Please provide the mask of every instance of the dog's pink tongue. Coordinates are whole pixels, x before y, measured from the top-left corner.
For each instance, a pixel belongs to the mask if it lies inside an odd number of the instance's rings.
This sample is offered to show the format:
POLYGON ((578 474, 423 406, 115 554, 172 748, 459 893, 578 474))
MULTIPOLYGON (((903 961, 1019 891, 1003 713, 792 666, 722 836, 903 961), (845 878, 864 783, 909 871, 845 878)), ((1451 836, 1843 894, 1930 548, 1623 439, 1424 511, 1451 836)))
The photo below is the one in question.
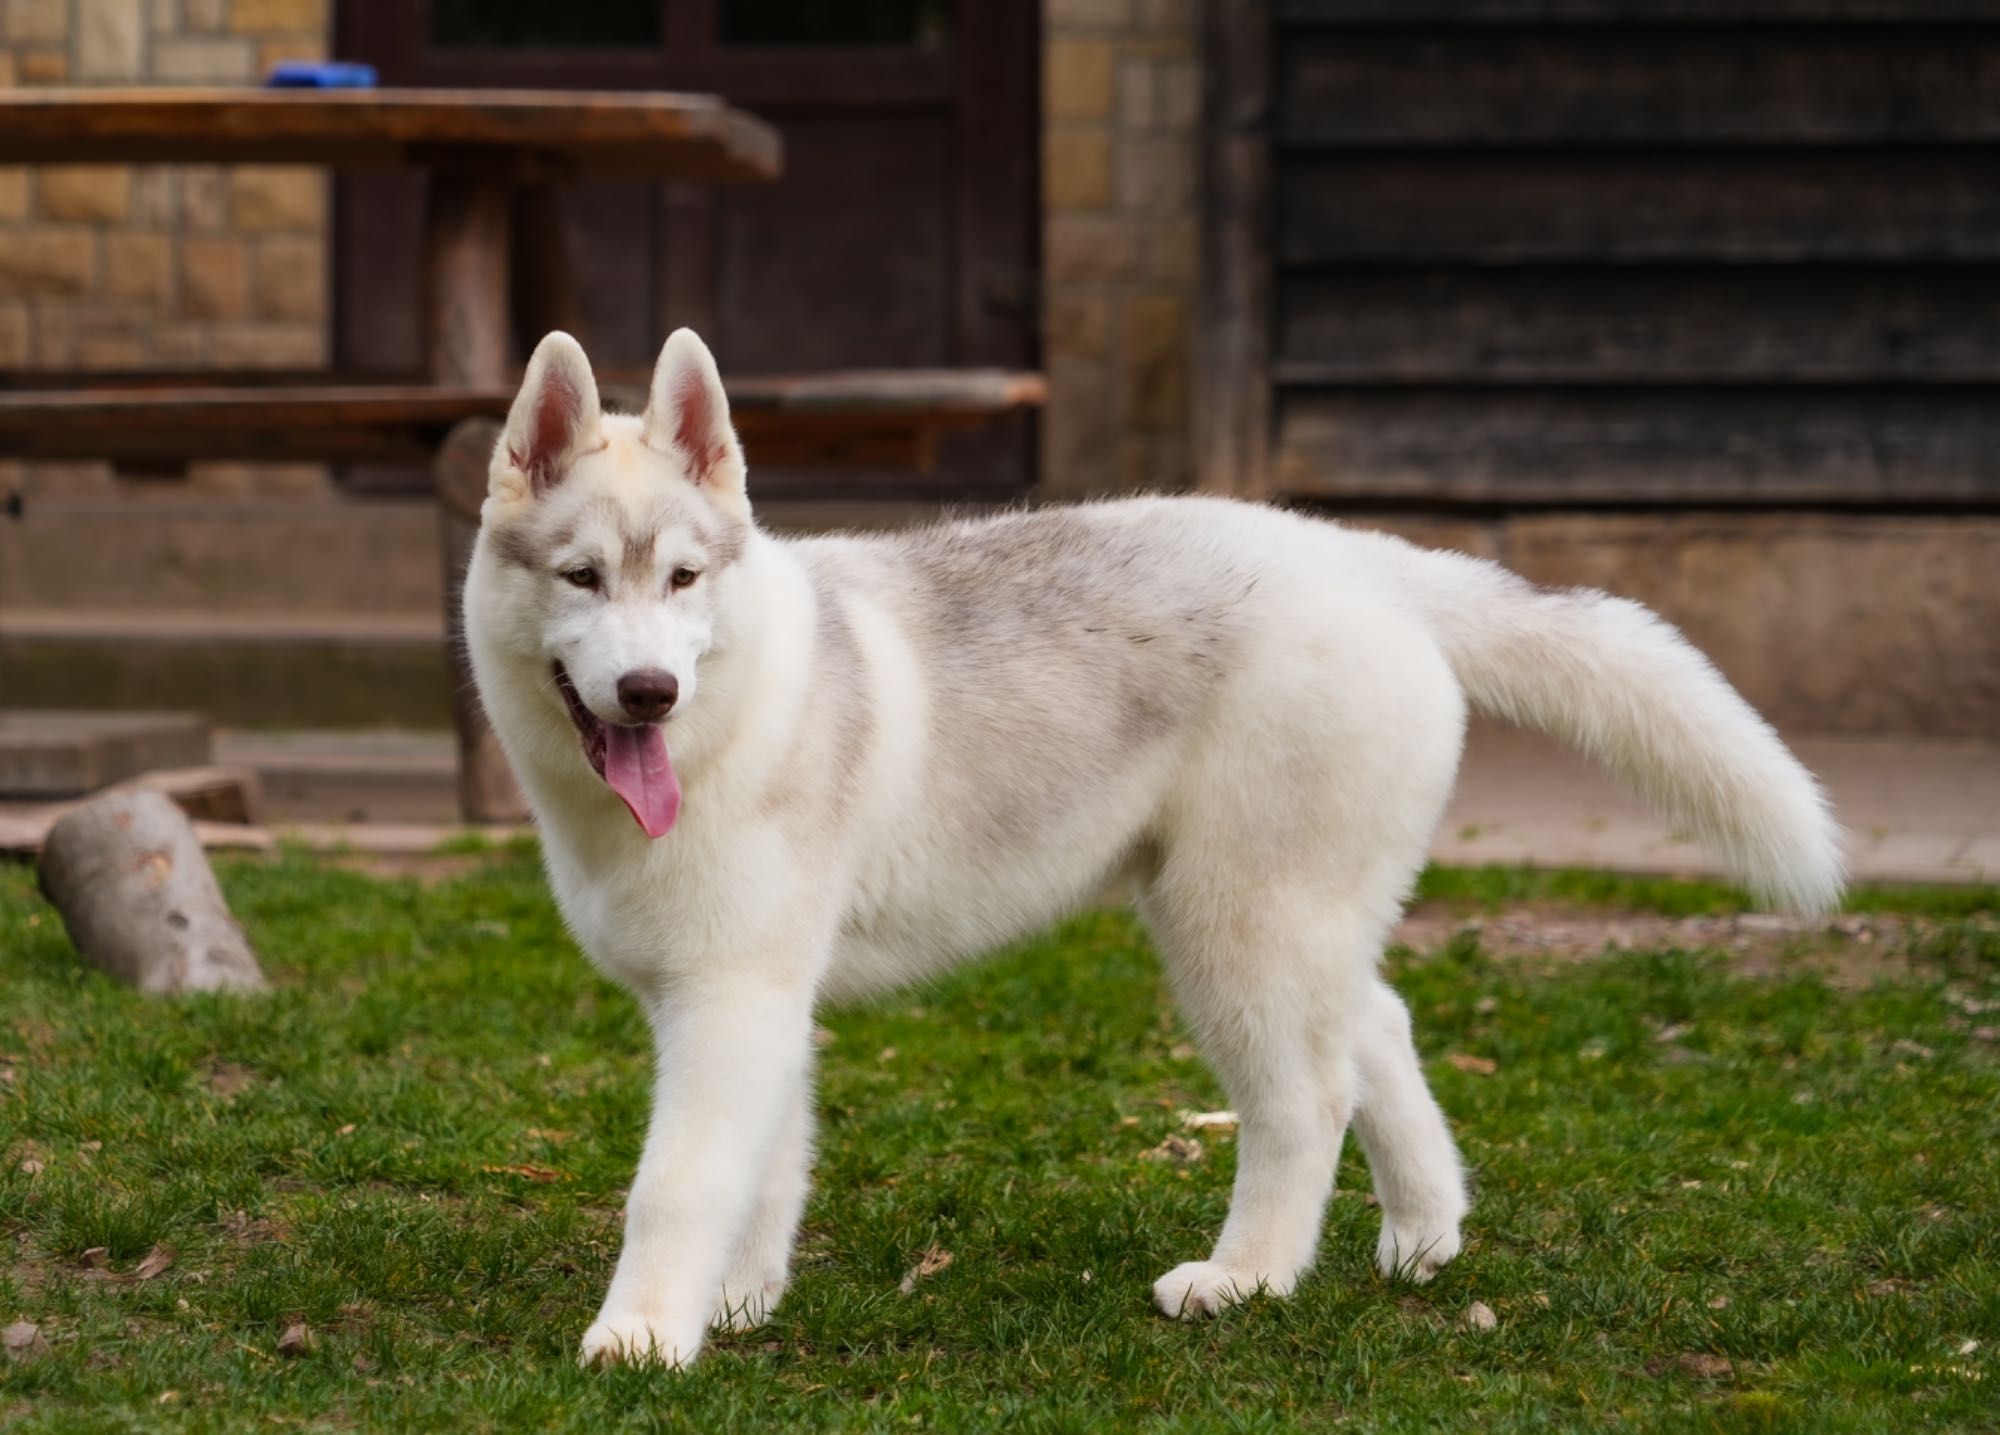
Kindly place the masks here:
POLYGON ((607 744, 604 774, 606 782, 626 804, 637 822, 650 838, 659 838, 674 826, 681 801, 681 792, 669 756, 664 734, 658 725, 633 726, 606 725, 607 744))

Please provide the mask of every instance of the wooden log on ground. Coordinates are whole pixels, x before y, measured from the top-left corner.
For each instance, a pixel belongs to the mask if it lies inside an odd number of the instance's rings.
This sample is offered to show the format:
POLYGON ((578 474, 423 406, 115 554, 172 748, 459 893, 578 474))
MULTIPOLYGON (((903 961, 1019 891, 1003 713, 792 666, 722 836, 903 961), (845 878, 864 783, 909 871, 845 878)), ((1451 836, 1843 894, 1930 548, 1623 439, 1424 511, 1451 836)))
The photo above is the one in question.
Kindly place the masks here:
POLYGON ((155 791, 127 791, 96 798, 63 817, 49 831, 39 870, 41 889, 61 915, 74 945, 87 961, 145 992, 156 993, 263 990, 266 981, 243 932, 229 911, 188 818, 171 799, 155 791))

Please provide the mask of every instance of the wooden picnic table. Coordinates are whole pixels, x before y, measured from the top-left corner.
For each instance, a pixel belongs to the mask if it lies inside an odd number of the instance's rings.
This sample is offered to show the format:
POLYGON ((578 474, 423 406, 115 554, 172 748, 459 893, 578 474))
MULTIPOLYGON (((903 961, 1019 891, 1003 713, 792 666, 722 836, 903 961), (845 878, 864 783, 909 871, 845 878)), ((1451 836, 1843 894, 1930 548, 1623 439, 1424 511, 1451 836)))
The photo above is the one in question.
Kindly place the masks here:
MULTIPOLYGON (((317 165, 335 168, 413 168, 429 175, 425 241, 427 366, 430 383, 446 387, 500 386, 506 381, 510 332, 509 261, 513 189, 603 175, 724 183, 772 180, 783 171, 782 142, 770 125, 711 96, 657 93, 362 89, 350 90, 152 89, 0 90, 0 164, 189 162, 317 165)), ((570 277, 556 247, 540 234, 524 237, 546 259, 537 280, 556 296, 570 292, 570 277)))
MULTIPOLYGON (((475 530, 487 459, 519 375, 509 362, 512 334, 577 325, 575 287, 560 239, 558 186, 593 175, 724 184, 773 180, 783 169, 782 141, 770 125, 709 95, 478 90, 87 90, 0 91, 0 164, 203 162, 418 169, 429 177, 424 240, 426 372, 390 383, 377 376, 236 372, 97 374, 0 374, 0 458, 105 458, 134 469, 172 469, 191 459, 434 460, 458 695, 462 807, 473 821, 518 817, 521 803, 463 670, 456 595, 475 530), (536 306, 515 325, 509 290, 536 306), (516 190, 531 187, 533 203, 515 204, 516 190)), ((990 370, 922 370, 738 379, 730 382, 731 411, 753 464, 931 469, 936 436, 1041 404, 1041 375, 990 370)), ((619 376, 600 375, 614 403, 619 376)), ((644 374, 625 382, 643 395, 644 374)))

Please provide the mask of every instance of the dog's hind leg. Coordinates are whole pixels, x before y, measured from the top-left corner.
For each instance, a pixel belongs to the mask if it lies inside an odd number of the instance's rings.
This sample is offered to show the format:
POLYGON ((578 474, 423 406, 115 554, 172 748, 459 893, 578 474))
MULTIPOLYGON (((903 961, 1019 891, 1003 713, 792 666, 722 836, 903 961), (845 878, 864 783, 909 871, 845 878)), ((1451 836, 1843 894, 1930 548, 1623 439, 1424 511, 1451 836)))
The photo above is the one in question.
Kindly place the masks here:
POLYGON ((1376 1258, 1383 1275, 1427 1281, 1460 1250, 1460 1222, 1468 1206, 1460 1160, 1443 1114, 1430 1091, 1415 1052, 1408 1009, 1392 989, 1379 980, 1373 986, 1359 1034, 1360 1099, 1353 1123, 1369 1162, 1383 1219, 1376 1258))
POLYGON ((1222 925, 1176 913, 1171 897, 1152 905, 1155 932, 1184 1013, 1239 1115, 1238 1165, 1228 1217, 1209 1258, 1180 1265, 1155 1282, 1154 1299, 1166 1314, 1187 1317, 1211 1314, 1259 1290, 1287 1295, 1314 1258, 1340 1150, 1360 1085, 1355 1026, 1365 1011, 1382 923, 1364 911, 1333 905, 1320 894, 1266 889, 1230 902, 1236 916, 1222 925))
POLYGON ((743 1234, 724 1280, 713 1323, 720 1329, 746 1331, 764 1323, 786 1289, 797 1229, 809 1193, 814 1121, 810 1080, 804 1083, 778 1138, 750 1222, 743 1234))

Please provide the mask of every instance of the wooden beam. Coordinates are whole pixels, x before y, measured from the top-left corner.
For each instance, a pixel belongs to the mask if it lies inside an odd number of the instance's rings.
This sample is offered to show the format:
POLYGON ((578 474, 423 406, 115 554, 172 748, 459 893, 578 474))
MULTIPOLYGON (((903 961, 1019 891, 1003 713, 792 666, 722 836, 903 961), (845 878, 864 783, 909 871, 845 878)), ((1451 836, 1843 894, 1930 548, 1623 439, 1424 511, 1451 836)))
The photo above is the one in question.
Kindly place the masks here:
POLYGON ((1288 496, 1337 501, 1551 505, 1679 504, 1751 508, 1772 503, 1870 507, 1898 503, 2000 509, 2000 405, 1994 388, 1892 390, 1850 386, 1766 388, 1336 390, 1285 394, 1276 449, 1276 489, 1288 496))
POLYGON ((1898 149, 1834 148, 1715 150, 1625 148, 1581 150, 1567 147, 1496 155, 1471 151, 1319 151, 1281 156, 1277 176, 1278 263, 1290 267, 1570 264, 1595 267, 1652 262, 1783 263, 2000 262, 2000 186, 1994 185, 1992 154, 1973 148, 1898 149))
POLYGON ((1293 277, 1286 284, 1275 357, 1279 384, 1545 383, 1612 384, 1766 383, 1992 384, 2000 381, 2000 274, 1981 267, 1677 266, 1376 271, 1293 277))
POLYGON ((2000 26, 1979 27, 1872 26, 1804 31, 1788 27, 1570 28, 1524 30, 1429 27, 1335 32, 1289 29, 1275 53, 1274 95, 1279 138, 1289 147, 1503 148, 1551 144, 1580 148, 1642 144, 1681 145, 1987 143, 2000 138, 2000 95, 1986 78, 2000 67, 2000 26))

